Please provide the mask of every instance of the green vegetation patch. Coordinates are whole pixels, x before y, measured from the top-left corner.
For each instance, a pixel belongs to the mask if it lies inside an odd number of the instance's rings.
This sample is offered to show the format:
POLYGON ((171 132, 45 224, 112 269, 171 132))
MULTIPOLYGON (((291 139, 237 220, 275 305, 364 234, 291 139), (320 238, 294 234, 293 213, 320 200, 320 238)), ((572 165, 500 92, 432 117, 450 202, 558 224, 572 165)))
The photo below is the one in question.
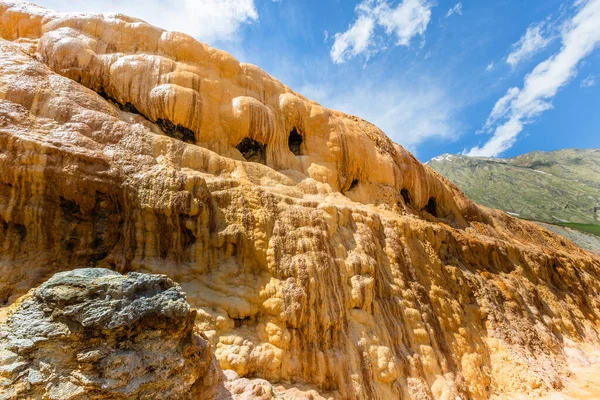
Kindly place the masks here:
POLYGON ((592 234, 596 236, 600 237, 600 225, 596 224, 589 224, 567 223, 559 223, 561 224, 556 224, 558 225, 566 227, 577 230, 584 233, 592 234))
POLYGON ((516 217, 556 224, 569 223, 580 224, 583 232, 597 234, 599 213, 595 216, 594 209, 600 206, 600 149, 592 149, 582 150, 568 149, 549 153, 535 152, 513 158, 501 159, 496 158, 470 157, 459 155, 444 155, 433 159, 427 164, 461 188, 474 202, 493 208, 503 210, 516 217))

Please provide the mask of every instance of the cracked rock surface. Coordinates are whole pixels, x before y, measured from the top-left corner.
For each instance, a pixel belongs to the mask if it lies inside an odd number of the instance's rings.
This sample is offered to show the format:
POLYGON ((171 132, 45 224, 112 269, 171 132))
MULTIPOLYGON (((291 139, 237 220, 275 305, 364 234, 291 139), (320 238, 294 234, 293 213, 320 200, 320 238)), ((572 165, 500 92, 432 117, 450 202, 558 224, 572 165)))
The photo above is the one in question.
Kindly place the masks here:
POLYGON ((180 287, 164 275, 149 275, 132 272, 125 276, 106 269, 78 269, 68 272, 58 273, 39 287, 22 298, 0 325, 0 399, 20 398, 69 399, 116 399, 120 398, 155 399, 158 392, 164 399, 211 398, 216 390, 222 376, 207 339, 194 330, 195 311, 191 310, 180 287))

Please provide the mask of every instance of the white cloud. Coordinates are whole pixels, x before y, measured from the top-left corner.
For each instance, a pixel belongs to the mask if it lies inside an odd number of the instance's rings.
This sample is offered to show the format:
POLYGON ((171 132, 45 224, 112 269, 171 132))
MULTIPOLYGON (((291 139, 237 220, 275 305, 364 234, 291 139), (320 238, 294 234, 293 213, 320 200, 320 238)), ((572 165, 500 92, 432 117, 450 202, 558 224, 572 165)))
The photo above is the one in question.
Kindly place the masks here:
POLYGON ((493 61, 489 63, 486 68, 486 72, 489 72, 493 70, 495 66, 495 64, 493 61))
POLYGON ((377 26, 383 28, 387 37, 395 37, 395 45, 408 46, 415 36, 421 36, 425 33, 431 17, 431 4, 426 0, 404 0, 394 8, 390 6, 386 0, 363 0, 355 9, 358 16, 355 22, 344 32, 333 35, 335 40, 330 53, 332 60, 336 63, 343 63, 351 58, 361 54, 367 57, 386 48, 385 40, 377 40, 375 30, 377 26))
POLYGON ((512 45, 512 49, 510 53, 507 57, 506 62, 513 67, 514 67, 521 62, 529 59, 534 55, 546 47, 553 39, 547 31, 548 27, 546 21, 538 24, 532 24, 518 42, 512 45))
POLYGON ((379 2, 375 10, 378 19, 378 23, 384 27, 387 34, 391 35, 395 34, 397 38, 397 45, 409 46, 412 37, 425 34, 431 15, 431 5, 422 0, 404 0, 395 8, 391 8, 386 1, 379 2))
POLYGON ((510 106, 513 99, 520 93, 520 88, 514 87, 509 89, 505 95, 497 101, 492 110, 484 126, 483 130, 478 133, 481 133, 486 131, 489 133, 496 122, 500 119, 506 116, 506 115, 510 110, 510 106))
POLYGON ((362 14, 355 23, 345 32, 341 34, 337 32, 334 36, 335 40, 330 53, 332 60, 336 63, 342 63, 351 58, 359 54, 364 53, 368 57, 371 51, 369 48, 371 43, 373 31, 375 26, 375 21, 370 17, 362 14))
POLYGON ((78 0, 35 0, 36 4, 62 12, 86 12, 121 13, 142 19, 152 24, 168 30, 179 31, 189 34, 201 41, 207 42, 222 41, 236 41, 239 37, 239 30, 242 25, 252 23, 258 20, 258 14, 253 0, 144 0, 98 0, 94 1, 78 0))
POLYGON ((448 18, 454 14, 461 15, 462 15, 462 3, 458 2, 460 3, 456 3, 452 8, 450 8, 445 16, 445 18, 448 18))
POLYGON ((382 82, 372 79, 365 81, 358 79, 356 84, 350 87, 346 85, 341 86, 331 85, 313 85, 301 87, 300 92, 328 107, 358 116, 373 123, 381 129, 394 141, 400 144, 412 152, 416 152, 418 145, 434 138, 452 140, 458 137, 458 124, 454 114, 458 107, 455 99, 451 97, 438 85, 425 81, 413 82, 382 82))
POLYGON ((582 81, 580 85, 581 88, 589 88, 595 86, 597 82, 596 79, 596 77, 592 75, 591 75, 582 80, 582 81))
POLYGON ((559 89, 565 85, 576 75, 578 64, 596 48, 600 42, 600 0, 578 1, 579 7, 575 15, 563 25, 561 34, 562 46, 560 51, 538 65, 524 78, 524 84, 522 88, 511 88, 504 97, 497 102, 486 123, 484 129, 494 132, 492 138, 481 147, 475 147, 465 153, 472 156, 498 156, 512 146, 526 124, 531 124, 545 111, 553 107, 549 102, 556 94, 559 89))

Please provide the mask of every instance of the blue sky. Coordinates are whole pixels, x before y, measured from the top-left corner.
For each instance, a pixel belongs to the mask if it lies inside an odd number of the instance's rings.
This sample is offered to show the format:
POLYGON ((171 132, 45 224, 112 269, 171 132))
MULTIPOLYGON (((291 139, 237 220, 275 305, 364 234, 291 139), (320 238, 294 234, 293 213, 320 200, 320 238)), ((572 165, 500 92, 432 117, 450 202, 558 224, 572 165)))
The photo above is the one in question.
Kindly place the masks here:
POLYGON ((437 0, 170 0, 93 0, 38 0, 38 4, 61 11, 123 12, 170 30, 180 30, 214 46, 229 51, 241 61, 256 64, 294 89, 328 107, 358 115, 378 125, 394 140, 407 148, 423 162, 444 152, 507 157, 535 150, 600 147, 600 0, 437 0))

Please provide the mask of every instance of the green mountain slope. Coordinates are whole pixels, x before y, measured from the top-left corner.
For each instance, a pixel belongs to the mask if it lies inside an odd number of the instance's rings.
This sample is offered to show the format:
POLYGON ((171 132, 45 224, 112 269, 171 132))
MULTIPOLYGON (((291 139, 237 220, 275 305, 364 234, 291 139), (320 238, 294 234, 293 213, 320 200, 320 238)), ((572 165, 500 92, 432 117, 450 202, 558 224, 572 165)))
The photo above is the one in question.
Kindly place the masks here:
POLYGON ((582 150, 569 149, 552 152, 534 152, 513 158, 507 159, 445 155, 434 158, 426 164, 456 184, 475 202, 505 211, 518 217, 553 223, 598 224, 594 216, 594 207, 600 206, 600 149, 582 150))

